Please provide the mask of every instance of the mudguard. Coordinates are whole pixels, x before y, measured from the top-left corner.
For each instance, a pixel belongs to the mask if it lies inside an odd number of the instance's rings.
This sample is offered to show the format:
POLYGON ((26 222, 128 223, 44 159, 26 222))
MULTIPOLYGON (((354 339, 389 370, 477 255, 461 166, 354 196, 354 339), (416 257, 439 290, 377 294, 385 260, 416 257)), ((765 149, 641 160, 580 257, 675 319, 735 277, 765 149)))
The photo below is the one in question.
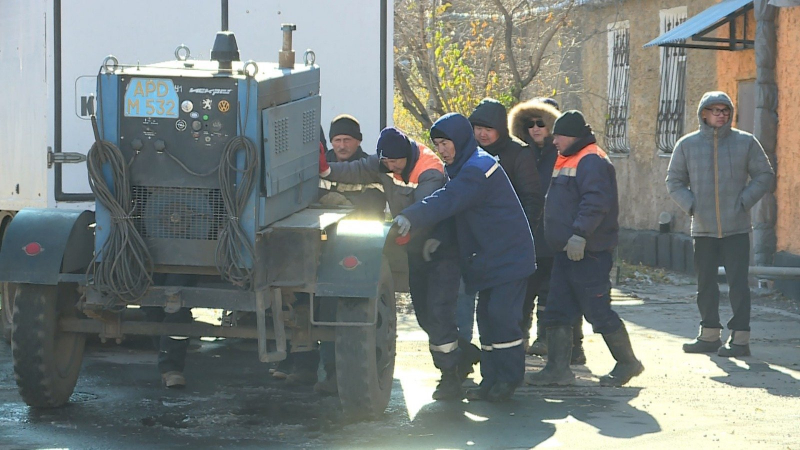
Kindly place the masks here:
POLYGON ((392 223, 373 221, 343 220, 327 231, 327 240, 320 261, 317 272, 316 296, 325 297, 375 297, 380 279, 383 250, 392 223))
POLYGON ((59 273, 72 273, 86 269, 93 255, 93 232, 90 226, 94 221, 94 213, 90 211, 73 211, 54 209, 31 209, 21 210, 11 222, 6 230, 0 252, 0 282, 6 282, 54 285, 59 284, 59 273))

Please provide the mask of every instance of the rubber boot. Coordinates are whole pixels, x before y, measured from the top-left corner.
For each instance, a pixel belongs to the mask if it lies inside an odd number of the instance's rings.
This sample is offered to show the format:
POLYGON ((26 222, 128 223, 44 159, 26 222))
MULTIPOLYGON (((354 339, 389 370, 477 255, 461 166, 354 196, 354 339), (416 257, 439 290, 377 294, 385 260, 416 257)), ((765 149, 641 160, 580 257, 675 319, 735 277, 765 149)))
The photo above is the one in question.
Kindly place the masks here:
POLYGON ((733 330, 731 334, 729 341, 718 349, 718 355, 724 357, 737 357, 750 356, 751 354, 749 345, 750 331, 741 331, 733 330))
POLYGON ((541 371, 534 373, 526 373, 524 378, 526 384, 537 386, 556 385, 571 385, 575 383, 575 376, 569 367, 569 362, 571 358, 571 353, 573 345, 571 326, 556 326, 547 329, 547 342, 548 356, 546 366, 541 371))
POLYGON ((313 389, 316 393, 323 395, 334 395, 338 394, 338 385, 335 364, 326 364, 324 367, 325 374, 325 379, 316 383, 313 389))
POLYGON ((486 400, 493 402, 504 402, 509 400, 513 394, 516 389, 517 385, 515 384, 504 382, 496 382, 491 388, 486 396, 486 400))
POLYGON ((464 392, 461 386, 461 379, 456 368, 450 369, 442 370, 441 378, 432 396, 433 400, 461 400, 464 396, 464 392))
POLYGON ((632 378, 642 373, 644 368, 641 362, 636 358, 632 348, 631 342, 624 323, 616 332, 604 334, 603 337, 608 347, 617 363, 610 373, 600 377, 600 384, 603 386, 622 386, 629 382, 632 378))
POLYGON ((173 389, 178 388, 184 388, 186 384, 185 378, 182 372, 178 371, 169 371, 161 375, 163 384, 165 387, 173 389))
POLYGON ((541 326, 541 321, 537 321, 537 335, 535 340, 529 347, 526 352, 528 355, 545 356, 547 355, 547 350, 546 329, 541 326))
POLYGON ((472 401, 482 401, 488 399, 488 395, 491 390, 492 386, 482 382, 478 387, 470 388, 466 390, 465 395, 466 399, 472 401))
POLYGON ((570 361, 570 365, 582 365, 586 364, 586 356, 582 344, 584 336, 582 329, 583 319, 579 318, 577 322, 573 327, 573 347, 570 361))
POLYGON ((683 344, 683 351, 686 353, 709 353, 716 352, 722 344, 720 337, 721 337, 721 328, 707 328, 701 326, 698 337, 692 342, 683 344))

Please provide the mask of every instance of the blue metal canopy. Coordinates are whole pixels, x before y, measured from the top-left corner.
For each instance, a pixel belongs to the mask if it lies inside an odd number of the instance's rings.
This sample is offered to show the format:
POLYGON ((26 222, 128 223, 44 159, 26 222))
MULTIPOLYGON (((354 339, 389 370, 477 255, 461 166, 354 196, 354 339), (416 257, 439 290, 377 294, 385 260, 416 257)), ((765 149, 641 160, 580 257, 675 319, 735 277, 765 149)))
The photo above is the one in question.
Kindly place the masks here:
POLYGON ((698 14, 676 27, 644 45, 644 47, 658 46, 671 47, 679 47, 724 50, 740 50, 753 48, 754 42, 746 38, 748 25, 747 12, 753 9, 753 0, 723 0, 698 14), (706 35, 727 24, 729 28, 729 38, 706 37, 706 35), (736 20, 739 16, 744 16, 744 25, 741 38, 737 37, 736 20), (699 44, 687 43, 689 39, 700 42, 699 44))

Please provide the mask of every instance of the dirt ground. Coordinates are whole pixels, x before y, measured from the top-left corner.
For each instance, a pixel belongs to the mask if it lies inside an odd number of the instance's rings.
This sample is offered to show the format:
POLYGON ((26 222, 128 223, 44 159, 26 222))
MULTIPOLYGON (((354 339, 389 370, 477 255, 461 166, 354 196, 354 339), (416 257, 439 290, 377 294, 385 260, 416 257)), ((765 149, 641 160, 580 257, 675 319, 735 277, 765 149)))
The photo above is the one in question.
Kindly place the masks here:
MULTIPOLYGON (((337 398, 317 396, 309 387, 290 387, 268 375, 269 366, 258 362, 255 342, 238 340, 195 341, 187 361, 188 388, 180 392, 162 389, 155 366, 155 353, 145 339, 121 346, 93 344, 85 358, 82 374, 69 406, 51 411, 27 408, 16 391, 9 347, 0 342, 0 449, 69 448, 113 449, 124 448, 421 448, 584 448, 615 449, 735 448, 800 449, 800 316, 797 304, 765 289, 753 289, 753 357, 729 359, 711 355, 686 355, 679 346, 696 334, 699 320, 694 302, 693 278, 663 271, 629 266, 621 268, 620 281, 613 293, 613 307, 627 323, 637 353, 647 370, 624 388, 599 387, 597 377, 609 371, 614 363, 601 337, 585 324, 587 365, 572 367, 578 377, 577 385, 564 388, 520 387, 511 402, 500 404, 477 402, 433 402, 430 397, 439 376, 429 357, 426 335, 417 326, 406 297, 398 297, 398 350, 392 397, 386 412, 379 420, 354 424, 340 416, 337 398)), ((527 357, 527 370, 539 370, 545 361, 538 357, 527 357)), ((723 292, 722 317, 728 317, 731 311, 723 292)))

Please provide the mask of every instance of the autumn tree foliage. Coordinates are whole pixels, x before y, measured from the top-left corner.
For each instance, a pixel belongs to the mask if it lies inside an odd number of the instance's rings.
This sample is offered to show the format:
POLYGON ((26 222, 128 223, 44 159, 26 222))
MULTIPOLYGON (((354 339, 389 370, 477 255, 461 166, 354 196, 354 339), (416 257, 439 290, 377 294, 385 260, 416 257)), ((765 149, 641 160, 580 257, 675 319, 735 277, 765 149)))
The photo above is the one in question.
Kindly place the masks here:
POLYGON ((444 0, 396 0, 395 5, 395 44, 394 67, 395 91, 395 123, 420 138, 438 117, 448 112, 468 114, 483 97, 494 97, 509 106, 519 102, 526 87, 538 82, 538 91, 550 93, 550 81, 541 75, 556 76, 564 45, 558 33, 570 25, 569 16, 576 0, 479 0, 452 2, 444 0))

